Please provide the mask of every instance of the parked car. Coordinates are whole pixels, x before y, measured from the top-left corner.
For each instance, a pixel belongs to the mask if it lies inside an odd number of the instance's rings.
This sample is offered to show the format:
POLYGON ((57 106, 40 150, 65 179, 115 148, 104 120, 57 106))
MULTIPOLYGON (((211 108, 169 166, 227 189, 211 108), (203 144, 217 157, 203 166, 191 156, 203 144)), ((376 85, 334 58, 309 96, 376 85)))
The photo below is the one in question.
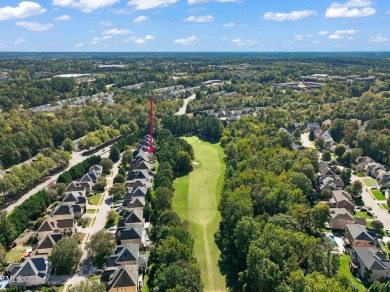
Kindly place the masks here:
POLYGON ((117 226, 113 226, 109 228, 108 231, 116 231, 117 230, 117 226))
POLYGON ((390 235, 390 230, 386 230, 386 233, 389 237, 390 235))

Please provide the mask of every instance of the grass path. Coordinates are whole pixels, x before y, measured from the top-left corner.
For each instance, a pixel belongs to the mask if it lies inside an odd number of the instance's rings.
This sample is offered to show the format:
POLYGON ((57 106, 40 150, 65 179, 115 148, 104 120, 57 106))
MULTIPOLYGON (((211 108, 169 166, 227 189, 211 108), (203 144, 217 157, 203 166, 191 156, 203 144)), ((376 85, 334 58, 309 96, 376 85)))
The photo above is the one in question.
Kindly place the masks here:
POLYGON ((189 229, 195 240, 195 252, 202 274, 202 278, 205 285, 205 291, 226 291, 225 280, 220 273, 217 263, 220 255, 220 252, 214 241, 214 235, 217 231, 221 217, 218 211, 218 205, 222 188, 225 168, 223 160, 224 156, 223 149, 217 144, 212 144, 201 141, 196 137, 183 138, 193 146, 197 165, 194 165, 194 170, 187 176, 176 179, 174 183, 175 191, 175 195, 173 201, 174 210, 178 213, 181 218, 189 222, 189 229))

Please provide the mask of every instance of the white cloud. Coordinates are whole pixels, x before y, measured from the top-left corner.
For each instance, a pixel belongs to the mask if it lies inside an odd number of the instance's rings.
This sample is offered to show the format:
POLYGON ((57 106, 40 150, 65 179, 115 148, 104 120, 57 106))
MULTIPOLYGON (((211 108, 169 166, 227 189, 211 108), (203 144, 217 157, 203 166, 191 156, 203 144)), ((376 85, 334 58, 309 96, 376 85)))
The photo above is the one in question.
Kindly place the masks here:
POLYGON ((311 34, 309 34, 305 36, 308 38, 310 38, 314 35, 311 34))
POLYGON ((64 15, 60 16, 54 19, 56 21, 66 21, 71 19, 72 18, 68 15, 64 15))
POLYGON ((135 23, 141 23, 139 22, 145 21, 149 19, 147 16, 140 16, 136 17, 133 21, 135 23))
POLYGON ((390 10, 388 10, 384 13, 387 15, 390 15, 390 10))
POLYGON ((347 34, 349 35, 357 33, 358 31, 350 29, 346 30, 337 30, 333 33, 339 35, 343 35, 347 34))
POLYGON ((24 38, 20 37, 16 39, 15 39, 13 43, 13 45, 18 45, 24 43, 26 40, 24 38))
POLYGON ((374 15, 377 11, 372 7, 373 3, 371 0, 351 0, 344 3, 340 3, 336 2, 332 3, 329 8, 327 8, 325 15, 326 18, 330 18, 351 17, 364 17, 374 15))
POLYGON ((114 4, 119 2, 119 0, 53 0, 52 4, 58 6, 74 8, 77 8, 84 12, 88 13, 98 9, 113 5, 114 4))
POLYGON ((313 41, 312 44, 316 45, 320 43, 320 41, 313 41))
POLYGON ((302 41, 304 39, 304 35, 295 35, 294 38, 296 41, 302 41))
POLYGON ((211 15, 205 15, 203 16, 191 16, 183 20, 183 21, 190 22, 199 22, 197 23, 212 22, 213 20, 213 16, 211 15))
POLYGON ((195 43, 200 40, 195 36, 191 36, 191 37, 180 39, 174 40, 174 43, 177 44, 186 45, 190 45, 195 43))
POLYGON ((83 43, 79 43, 74 46, 77 48, 79 48, 84 46, 84 44, 83 43))
POLYGON ((224 27, 230 27, 228 28, 233 27, 235 26, 235 23, 233 22, 228 23, 224 24, 224 27))
POLYGON ((22 21, 24 22, 17 22, 16 25, 31 31, 43 31, 52 29, 55 26, 51 23, 45 24, 34 22, 26 22, 22 21))
POLYGON ((101 24, 100 25, 108 27, 113 25, 111 22, 107 21, 103 21, 99 23, 101 24))
POLYGON ((389 39, 383 36, 374 36, 369 38, 369 42, 379 43, 380 42, 385 42, 389 41, 389 39))
POLYGON ((130 30, 126 29, 120 29, 114 28, 109 30, 103 31, 103 33, 101 34, 106 35, 122 35, 129 34, 130 32, 130 30))
POLYGON ((246 40, 239 38, 237 39, 235 39, 231 41, 234 44, 240 46, 248 46, 256 44, 256 42, 251 39, 244 39, 246 40))
POLYGON ((318 35, 327 35, 328 33, 328 31, 322 31, 318 32, 318 35))
POLYGON ((98 37, 93 38, 93 41, 92 39, 91 44, 97 44, 102 41, 105 40, 111 39, 113 37, 110 35, 106 35, 100 38, 98 37))
POLYGON ((143 38, 140 38, 134 37, 131 39, 134 43, 139 44, 144 44, 148 41, 152 40, 155 38, 151 35, 148 35, 143 38))
POLYGON ((209 1, 207 0, 188 0, 188 4, 191 4, 189 5, 194 4, 206 3, 209 1))
POLYGON ((24 1, 19 3, 20 4, 16 7, 6 6, 7 7, 0 8, 0 20, 4 20, 14 18, 26 18, 34 15, 38 15, 43 13, 47 10, 43 8, 37 3, 29 1, 24 1))
POLYGON ((133 6, 138 10, 142 10, 151 9, 159 7, 163 7, 172 4, 174 4, 180 0, 130 0, 128 3, 129 6, 133 6))
POLYGON ((282 21, 289 20, 299 20, 299 19, 317 15, 317 12, 314 10, 303 10, 301 11, 294 11, 287 13, 280 13, 268 12, 263 15, 263 19, 268 20, 282 21))
POLYGON ((331 35, 327 38, 335 40, 339 39, 343 39, 344 37, 341 35, 335 34, 333 34, 331 35))

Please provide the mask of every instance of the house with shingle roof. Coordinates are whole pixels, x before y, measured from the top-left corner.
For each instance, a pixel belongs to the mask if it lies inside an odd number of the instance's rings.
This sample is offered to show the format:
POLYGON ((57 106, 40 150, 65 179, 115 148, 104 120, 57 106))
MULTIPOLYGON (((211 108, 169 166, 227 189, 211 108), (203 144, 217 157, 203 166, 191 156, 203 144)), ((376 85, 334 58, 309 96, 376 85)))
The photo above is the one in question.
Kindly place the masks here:
POLYGON ((62 201, 63 204, 76 204, 85 206, 87 202, 86 197, 84 197, 78 193, 76 192, 73 192, 66 194, 63 200, 62 201))
POLYGON ((80 205, 76 204, 71 204, 61 203, 51 212, 51 217, 58 219, 76 219, 76 220, 82 217, 85 212, 85 206, 80 205))
POLYGON ((143 210, 133 210, 129 211, 126 211, 119 220, 118 223, 118 228, 123 227, 124 227, 127 225, 134 223, 144 223, 143 212, 143 210))
POLYGON ((358 246, 363 244, 366 245, 368 244, 373 247, 378 247, 378 243, 376 239, 371 236, 367 231, 366 227, 362 225, 358 224, 347 224, 345 228, 345 232, 344 236, 347 241, 349 241, 350 245, 353 246, 358 246))
POLYGON ((141 209, 141 210, 145 207, 146 201, 145 202, 145 197, 133 197, 129 200, 131 201, 126 201, 126 199, 124 199, 123 206, 124 207, 130 210, 132 210, 141 209))
POLYGON ((103 171, 103 166, 101 165, 94 165, 90 167, 89 170, 90 174, 91 172, 95 173, 96 176, 99 177, 102 175, 103 171))
POLYGON ((107 267, 111 267, 129 265, 134 265, 138 263, 139 251, 139 245, 130 243, 130 244, 116 246, 116 248, 113 254, 109 258, 107 262, 107 267))
POLYGON ((344 230, 348 224, 358 224, 366 226, 366 220, 362 218, 357 218, 355 219, 352 214, 347 209, 343 208, 333 208, 335 209, 330 209, 330 216, 331 218, 329 224, 332 230, 344 230))
POLYGON ((347 192, 343 190, 333 190, 332 193, 332 198, 331 198, 329 203, 330 207, 337 208, 344 208, 348 210, 351 214, 353 214, 355 207, 355 203, 352 197, 352 195, 347 192))
POLYGON ((139 291, 140 281, 138 269, 138 265, 127 265, 119 268, 115 267, 107 268, 103 273, 100 279, 101 283, 105 284, 108 292, 135 292, 139 291))
POLYGON ((48 278, 50 274, 50 263, 47 256, 36 256, 27 258, 23 263, 18 263, 12 264, 8 267, 4 273, 5 276, 11 277, 14 279, 22 279, 19 281, 10 281, 9 284, 10 287, 28 287, 45 285, 48 278))
POLYGON ((85 196, 87 192, 85 185, 82 185, 76 182, 72 182, 68 184, 68 185, 64 191, 65 194, 72 193, 72 192, 76 192, 83 196, 85 196))
POLYGON ((376 280, 386 280, 390 272, 390 262, 387 258, 387 254, 383 252, 370 247, 355 247, 354 245, 352 255, 352 260, 349 266, 359 274, 363 281, 372 282, 376 280))
POLYGON ((57 242, 62 239, 65 235, 62 233, 48 233, 45 237, 41 239, 38 243, 33 246, 32 255, 43 255, 45 254, 49 256, 51 255, 52 250, 57 242))
POLYGON ((49 217, 44 220, 34 236, 39 240, 43 239, 46 235, 53 232, 57 233, 72 234, 76 232, 77 230, 75 223, 75 220, 71 219, 58 219, 49 217))
POLYGON ((133 243, 137 244, 141 247, 143 243, 143 223, 129 223, 131 224, 127 224, 122 227, 118 227, 118 229, 116 233, 116 237, 117 241, 118 242, 122 245, 125 245, 129 243, 133 243))

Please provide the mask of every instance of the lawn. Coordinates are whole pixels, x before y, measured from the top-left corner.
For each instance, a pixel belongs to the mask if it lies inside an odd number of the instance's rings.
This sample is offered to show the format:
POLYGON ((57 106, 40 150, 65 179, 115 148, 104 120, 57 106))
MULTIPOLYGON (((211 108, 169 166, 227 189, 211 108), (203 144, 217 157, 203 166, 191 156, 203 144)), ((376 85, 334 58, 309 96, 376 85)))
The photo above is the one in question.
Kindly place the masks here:
POLYGON ((103 194, 98 194, 94 195, 90 197, 88 197, 88 200, 91 205, 98 205, 100 204, 100 200, 103 194))
POLYGON ((359 177, 365 177, 365 174, 363 172, 359 171, 357 173, 358 178, 359 177))
POLYGON ((339 257, 340 261, 339 272, 341 275, 345 275, 359 290, 360 291, 366 291, 366 290, 365 286, 361 283, 357 282, 357 281, 350 271, 349 266, 350 256, 348 255, 344 255, 339 257))
POLYGON ((95 213, 97 209, 88 209, 87 208, 86 213, 93 214, 95 213))
POLYGON ((362 179, 361 179, 366 186, 369 187, 370 187, 376 184, 377 182, 377 181, 371 178, 364 178, 362 179))
MULTIPOLYGON (((378 230, 375 231, 379 234, 383 234, 381 235, 387 236, 384 230, 382 229, 378 230)), ((371 229, 375 229, 372 227, 372 223, 373 219, 372 221, 367 221, 367 227, 371 229)))
POLYGON ((18 246, 17 246, 13 248, 6 254, 5 259, 6 263, 12 263, 19 262, 19 261, 21 257, 24 253, 28 247, 18 246))
POLYGON ((220 252, 214 241, 214 235, 218 229, 218 226, 221 218, 218 209, 218 205, 223 183, 225 166, 223 160, 224 156, 223 149, 217 144, 212 144, 201 141, 196 137, 186 137, 185 140, 193 146, 197 164, 194 165, 194 170, 187 176, 179 178, 174 181, 175 195, 173 201, 173 207, 182 219, 189 221, 189 229, 195 240, 195 254, 202 272, 202 278, 205 285, 205 291, 226 291, 225 278, 221 275, 217 264, 220 254, 220 252))
POLYGON ((390 210, 389 205, 388 207, 387 203, 382 203, 380 204, 382 208, 386 210, 390 210))
POLYGON ((366 212, 356 211, 358 212, 355 212, 354 218, 360 218, 371 219, 375 218, 371 215, 370 215, 366 212))
POLYGON ((377 200, 386 200, 386 197, 382 194, 380 190, 373 190, 371 191, 373 195, 374 195, 377 200))

